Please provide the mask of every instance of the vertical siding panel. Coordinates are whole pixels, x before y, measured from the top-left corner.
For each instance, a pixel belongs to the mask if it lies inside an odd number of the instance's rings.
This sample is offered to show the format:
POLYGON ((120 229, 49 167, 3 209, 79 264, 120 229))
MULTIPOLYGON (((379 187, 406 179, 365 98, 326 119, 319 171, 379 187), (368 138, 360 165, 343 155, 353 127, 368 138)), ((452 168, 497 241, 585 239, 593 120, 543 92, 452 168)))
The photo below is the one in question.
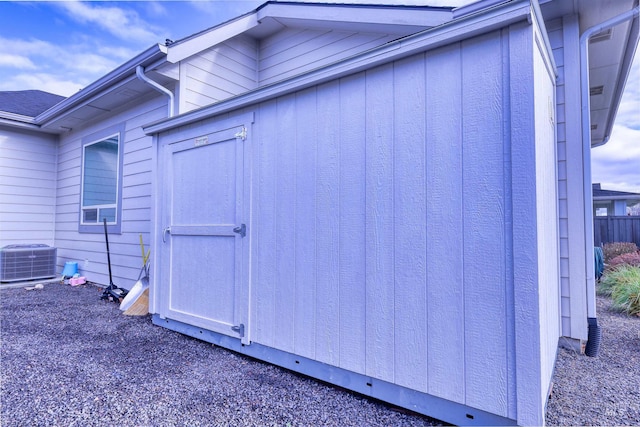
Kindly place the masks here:
POLYGON ((339 335, 340 341, 340 367, 364 374, 366 366, 366 321, 365 302, 366 298, 365 201, 365 135, 363 131, 365 127, 365 95, 364 72, 341 80, 341 91, 340 122, 341 136, 340 159, 340 313, 339 335))
POLYGON ((456 44, 427 54, 427 162, 426 169, 428 186, 427 201, 427 253, 429 264, 427 275, 428 291, 428 367, 429 393, 464 404, 465 381, 464 358, 465 349, 464 338, 464 288, 463 257, 462 154, 462 86, 460 45, 456 44))
POLYGON ((335 81, 318 87, 319 91, 317 117, 318 117, 317 176, 316 186, 317 190, 317 207, 316 216, 317 226, 316 245, 317 267, 317 304, 316 308, 317 330, 316 355, 318 360, 337 365, 339 361, 339 338, 337 332, 339 328, 339 241, 339 220, 340 216, 339 205, 339 162, 340 150, 339 141, 340 133, 335 124, 340 121, 339 98, 339 82, 335 81))
POLYGON ((277 348, 287 351, 293 351, 294 338, 293 333, 294 318, 296 249, 295 244, 295 220, 296 216, 295 203, 296 183, 295 168, 296 154, 295 123, 295 94, 277 99, 277 138, 271 146, 276 151, 276 203, 275 207, 276 223, 276 252, 275 329, 274 344, 277 348))
POLYGON ((367 251, 366 268, 367 290, 366 300, 367 326, 367 374, 388 381, 393 381, 394 347, 394 330, 393 247, 393 140, 392 103, 393 92, 392 65, 377 67, 366 73, 366 213, 366 245, 367 251))
POLYGON ((256 119, 256 134, 260 136, 258 150, 257 167, 258 175, 256 182, 259 188, 255 212, 255 223, 257 238, 255 244, 257 252, 255 286, 252 287, 255 297, 253 324, 256 341, 266 345, 272 345, 275 332, 275 292, 276 276, 275 269, 276 259, 275 255, 277 250, 275 244, 277 240, 275 206, 275 188, 276 154, 275 147, 279 139, 277 132, 277 104, 275 100, 261 105, 259 111, 259 115, 256 119))
POLYGON ((464 223, 465 361, 466 403, 474 407, 507 416, 507 370, 505 292, 505 284, 503 143, 502 66, 501 41, 496 32, 463 43, 462 49, 463 91, 465 95, 463 106, 463 194, 465 218, 464 223))
POLYGON ((427 333, 428 329, 426 303, 426 230, 425 226, 426 210, 425 155, 425 63, 423 55, 417 55, 405 60, 396 62, 394 66, 394 147, 394 201, 395 307, 394 332, 395 342, 395 383, 422 391, 427 391, 427 333))
POLYGON ((295 245, 296 249, 295 272, 296 289, 295 300, 295 353, 310 358, 315 358, 316 326, 316 188, 316 170, 317 130, 316 121, 317 113, 316 108, 317 96, 316 87, 296 94, 296 138, 297 142, 296 159, 296 192, 295 245))

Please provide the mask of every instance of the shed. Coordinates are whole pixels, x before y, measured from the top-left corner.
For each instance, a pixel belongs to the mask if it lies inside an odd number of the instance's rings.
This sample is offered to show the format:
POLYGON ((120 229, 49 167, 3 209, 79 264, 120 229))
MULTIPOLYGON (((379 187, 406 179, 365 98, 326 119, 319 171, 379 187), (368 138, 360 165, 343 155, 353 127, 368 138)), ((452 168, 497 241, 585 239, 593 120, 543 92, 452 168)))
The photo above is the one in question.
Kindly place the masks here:
MULTIPOLYGON (((38 197, 47 210, 41 220, 55 224, 46 242, 58 247, 58 264, 79 259, 81 271, 99 283, 108 284, 100 217, 108 216, 115 282, 133 285, 139 272, 139 234, 154 253, 149 306, 156 324, 454 424, 543 424, 558 342, 579 347, 589 338, 588 322, 595 322, 590 147, 607 141, 638 40, 638 0, 484 0, 459 8, 270 2, 249 13, 174 43, 153 46, 67 99, 29 117, 0 108, 0 173, 5 174, 34 151, 48 168, 45 177, 54 188, 38 197), (117 172, 108 183, 109 201, 98 203, 85 195, 86 152, 110 149, 105 159, 117 172)), ((0 209, 12 204, 9 195, 35 184, 17 175, 15 180, 0 182, 0 209)), ((0 243, 17 243, 16 225, 1 217, 0 243)), ((16 214, 31 213, 25 203, 16 214)))
MULTIPOLYGON (((250 34, 258 49, 251 70, 259 76, 255 88, 144 128, 158 139, 156 234, 159 260, 152 299, 155 323, 455 424, 542 424, 561 328, 561 237, 557 215, 561 208, 557 145, 558 66, 543 15, 536 3, 492 1, 453 10, 451 16, 434 26, 341 58, 323 54, 340 43, 297 50, 299 40, 286 36, 310 27, 335 30, 343 25, 321 15, 336 6, 269 4, 244 18, 252 29, 228 35, 238 20, 207 33, 223 49, 242 50, 250 34)), ((194 60, 187 39, 174 58, 183 73, 194 60)), ((340 19, 358 21, 346 10, 341 10, 340 19)), ((439 16, 445 11, 435 9, 427 13, 439 16)), ((232 72, 225 79, 241 78, 232 72)))

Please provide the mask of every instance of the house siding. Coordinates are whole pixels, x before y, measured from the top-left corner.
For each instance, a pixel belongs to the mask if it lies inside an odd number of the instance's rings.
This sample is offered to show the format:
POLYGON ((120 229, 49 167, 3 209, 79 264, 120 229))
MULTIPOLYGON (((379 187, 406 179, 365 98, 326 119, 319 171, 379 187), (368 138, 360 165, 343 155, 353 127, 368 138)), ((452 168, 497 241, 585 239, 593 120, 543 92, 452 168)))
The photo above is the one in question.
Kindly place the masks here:
POLYGON ((261 41, 259 47, 259 54, 258 73, 261 86, 273 83, 318 67, 336 61, 381 45, 398 37, 393 35, 377 34, 370 34, 336 31, 324 31, 294 27, 285 29, 261 41))
POLYGON ((247 36, 241 35, 204 51, 180 62, 180 82, 179 111, 182 113, 208 105, 251 90, 257 88, 257 41, 247 36))
POLYGON ((2 173, 0 177, 0 247, 12 244, 46 244, 54 247, 54 234, 56 187, 55 185, 57 153, 56 136, 0 127, 0 169, 2 173))
POLYGON ((566 16, 548 23, 549 38, 558 70, 556 90, 557 114, 558 207, 559 217, 561 293, 561 332, 562 336, 585 341, 587 337, 586 308, 586 273, 585 258, 582 254, 585 247, 584 201, 581 130, 580 109, 581 109, 579 81, 565 79, 565 75, 579 76, 579 37, 578 18, 574 16, 566 16))
POLYGON ((59 146, 59 168, 57 181, 56 216, 56 226, 55 241, 58 248, 58 263, 63 264, 67 261, 77 261, 82 274, 92 281, 101 284, 108 284, 106 251, 104 231, 102 227, 96 227, 96 233, 82 233, 78 232, 80 201, 81 179, 81 142, 83 137, 124 122, 124 153, 122 197, 122 225, 120 234, 110 233, 109 240, 113 278, 114 283, 125 288, 131 288, 139 274, 141 263, 141 254, 138 235, 142 234, 145 245, 149 247, 151 222, 152 169, 154 160, 153 139, 142 131, 141 126, 153 121, 166 117, 166 99, 154 96, 137 105, 124 107, 105 120, 91 124, 61 136, 59 146))

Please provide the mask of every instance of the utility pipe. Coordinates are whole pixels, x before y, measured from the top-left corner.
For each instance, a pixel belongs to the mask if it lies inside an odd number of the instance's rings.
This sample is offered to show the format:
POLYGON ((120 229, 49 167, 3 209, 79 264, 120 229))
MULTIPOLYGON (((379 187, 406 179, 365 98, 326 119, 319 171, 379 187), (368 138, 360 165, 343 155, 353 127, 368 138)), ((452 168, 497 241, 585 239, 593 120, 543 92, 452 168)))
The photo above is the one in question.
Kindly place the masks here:
POLYGON ((585 247, 586 285, 588 328, 588 338, 585 350, 585 355, 594 357, 598 355, 601 333, 597 321, 596 314, 594 248, 591 173, 591 131, 590 108, 589 71, 589 61, 588 54, 589 40, 593 35, 635 18, 640 14, 640 7, 637 7, 586 30, 580 37, 580 55, 582 130, 583 156, 584 203, 585 247))
POLYGON ((136 68, 136 74, 138 78, 142 81, 146 83, 158 91, 168 96, 169 100, 168 105, 168 117, 174 117, 174 94, 169 90, 164 87, 158 83, 152 80, 146 75, 143 67, 139 65, 136 68))

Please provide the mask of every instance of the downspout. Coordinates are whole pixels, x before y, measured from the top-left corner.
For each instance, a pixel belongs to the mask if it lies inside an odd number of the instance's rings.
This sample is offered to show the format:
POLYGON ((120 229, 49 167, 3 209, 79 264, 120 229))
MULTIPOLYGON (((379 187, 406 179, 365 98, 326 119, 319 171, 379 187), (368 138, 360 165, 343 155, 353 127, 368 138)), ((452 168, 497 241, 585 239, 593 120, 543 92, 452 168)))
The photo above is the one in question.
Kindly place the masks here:
POLYGON ((588 53, 589 39, 594 35, 638 16, 640 12, 640 6, 635 8, 588 29, 580 37, 581 110, 582 126, 584 194, 585 207, 584 212, 585 234, 585 253, 587 306, 588 338, 585 349, 585 355, 594 357, 598 355, 601 338, 601 331, 598 325, 596 314, 594 250, 592 199, 591 170, 591 135, 590 106, 589 73, 588 67, 589 63, 588 53))
POLYGON ((143 66, 136 66, 136 75, 139 79, 152 87, 158 91, 168 96, 169 100, 168 105, 168 117, 174 117, 174 94, 169 90, 164 87, 158 83, 150 79, 149 77, 145 75, 143 66))

